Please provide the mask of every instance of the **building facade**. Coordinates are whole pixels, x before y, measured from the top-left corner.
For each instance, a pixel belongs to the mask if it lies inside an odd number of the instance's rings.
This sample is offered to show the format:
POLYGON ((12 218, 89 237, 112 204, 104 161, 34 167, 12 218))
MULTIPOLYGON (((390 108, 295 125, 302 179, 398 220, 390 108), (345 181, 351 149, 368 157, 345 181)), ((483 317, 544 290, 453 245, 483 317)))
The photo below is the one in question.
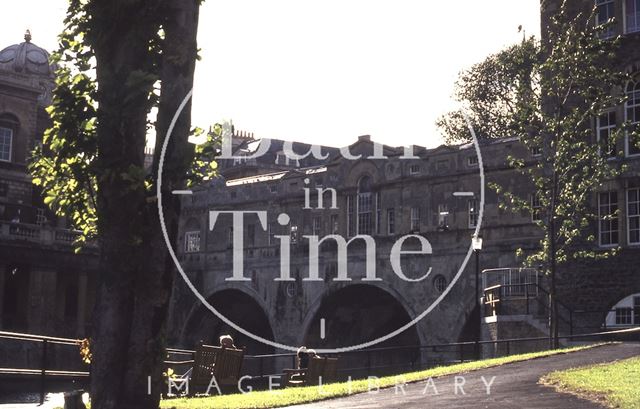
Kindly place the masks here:
MULTIPOLYGON (((603 321, 612 325, 640 325, 640 272, 634 263, 639 259, 640 241, 640 211, 638 204, 640 189, 640 143, 629 131, 610 151, 618 153, 618 157, 610 160, 626 163, 628 170, 615 180, 609 181, 592 197, 592 204, 602 218, 594 229, 597 235, 599 248, 621 247, 621 252, 617 257, 601 262, 584 262, 565 269, 559 291, 562 298, 578 310, 595 311, 608 311, 603 317, 602 313, 585 314, 593 323, 603 321), (612 221, 603 219, 607 214, 616 214, 612 221)), ((633 129, 640 121, 640 3, 636 0, 581 0, 568 3, 571 13, 589 16, 593 12, 595 24, 610 23, 605 35, 609 38, 621 37, 621 44, 617 56, 618 70, 630 74, 631 79, 621 90, 628 99, 623 105, 612 107, 593 120, 593 143, 606 141, 609 135, 617 128, 622 128, 624 123, 629 123, 633 129)), ((542 33, 546 32, 549 16, 556 12, 561 1, 542 1, 542 33)))
POLYGON ((93 283, 97 266, 97 255, 90 249, 80 254, 74 254, 72 243, 76 236, 63 218, 57 217, 46 208, 40 193, 32 184, 27 168, 33 148, 42 142, 42 135, 51 122, 44 108, 51 104, 55 67, 51 65, 48 52, 31 42, 31 35, 27 32, 24 42, 6 47, 0 51, 0 330, 72 337, 83 337, 87 331, 93 296, 93 283))
MULTIPOLYGON (((484 168, 484 206, 481 213, 481 181, 478 154, 472 144, 429 149, 413 146, 414 157, 401 148, 377 145, 365 135, 348 147, 348 153, 323 147, 328 158, 311 163, 287 159, 280 140, 261 157, 221 162, 221 176, 184 199, 177 253, 189 281, 220 315, 255 335, 282 344, 332 348, 364 343, 389 333, 422 316, 426 309, 446 292, 436 307, 411 327, 376 346, 430 344, 475 339, 477 326, 475 267, 470 241, 482 213, 481 233, 484 245, 479 257, 481 269, 501 269, 522 266, 515 249, 534 250, 539 244, 540 232, 534 224, 537 214, 514 213, 497 207, 502 198, 487 185, 492 182, 535 203, 535 193, 531 184, 507 165, 507 156, 517 156, 531 162, 540 160, 540 152, 530 152, 514 137, 482 142, 479 147, 484 168), (423 236, 431 247, 431 254, 402 255, 400 263, 405 278, 396 273, 392 261, 393 246, 405 235, 423 236), (333 239, 323 241, 316 251, 308 236, 335 235, 348 241, 359 235, 372 236, 375 247, 376 280, 367 274, 368 243, 356 238, 342 255, 333 239), (232 211, 266 211, 266 221, 253 214, 245 216, 242 228, 243 248, 234 247, 234 229, 230 214, 218 213, 212 225, 212 212, 232 211), (243 260, 241 280, 233 280, 234 256, 243 260), (323 204, 318 206, 318 192, 322 192, 323 204), (284 213, 288 220, 277 220, 284 213), (289 245, 281 246, 285 236, 289 245)), ((616 149, 625 152, 620 159, 629 169, 616 180, 607 181, 590 199, 601 216, 589 229, 599 238, 595 249, 621 247, 613 259, 564 264, 559 271, 558 296, 572 316, 571 329, 561 325, 562 333, 595 331, 607 327, 640 325, 640 196, 640 151, 628 136, 616 149)), ((186 347, 201 339, 211 342, 228 331, 255 352, 273 351, 213 314, 178 277, 174 293, 169 339, 186 347)), ((598 22, 615 15, 617 22, 611 34, 622 34, 621 69, 640 73, 638 1, 574 1, 575 11, 597 9, 598 22)), ((498 314, 483 320, 485 339, 545 335, 548 329, 544 311, 527 311, 516 322, 512 316, 502 322, 498 314)), ((593 120, 593 143, 626 120, 640 123, 640 75, 624 88, 629 98, 625 106, 615 107, 593 120)), ((246 135, 239 135, 234 145, 235 153, 251 156, 256 147, 249 149, 246 135)), ((543 2, 542 23, 544 32, 550 13, 557 9, 555 2, 543 2)), ((406 239, 403 250, 422 251, 419 238, 406 239)), ((298 144, 297 154, 307 153, 309 148, 298 144)), ((546 287, 545 277, 536 277, 542 290, 546 287)))

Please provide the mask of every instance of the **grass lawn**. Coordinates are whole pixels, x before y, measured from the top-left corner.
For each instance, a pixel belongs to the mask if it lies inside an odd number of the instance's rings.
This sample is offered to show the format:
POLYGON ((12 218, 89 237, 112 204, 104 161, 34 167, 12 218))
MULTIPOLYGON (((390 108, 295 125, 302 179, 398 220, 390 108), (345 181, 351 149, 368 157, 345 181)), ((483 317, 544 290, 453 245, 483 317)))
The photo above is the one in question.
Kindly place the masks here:
POLYGON ((640 357, 633 358, 610 363, 572 369, 564 371, 554 372, 541 379, 543 383, 550 384, 562 391, 570 392, 586 398, 600 402, 615 408, 640 408, 640 357))
MULTIPOLYGON (((188 409, 249 408, 271 408, 311 402, 362 392, 369 391, 369 381, 365 379, 325 385, 321 388, 317 386, 286 388, 270 391, 261 391, 244 394, 232 394, 220 396, 168 399, 161 402, 161 409, 188 409)), ((604 344, 569 348, 510 356, 433 368, 421 371, 408 373, 397 376, 382 377, 377 382, 378 387, 387 387, 406 382, 414 382, 434 377, 467 372, 514 362, 581 350, 604 344)), ((372 383, 371 389, 375 389, 376 385, 372 383)))

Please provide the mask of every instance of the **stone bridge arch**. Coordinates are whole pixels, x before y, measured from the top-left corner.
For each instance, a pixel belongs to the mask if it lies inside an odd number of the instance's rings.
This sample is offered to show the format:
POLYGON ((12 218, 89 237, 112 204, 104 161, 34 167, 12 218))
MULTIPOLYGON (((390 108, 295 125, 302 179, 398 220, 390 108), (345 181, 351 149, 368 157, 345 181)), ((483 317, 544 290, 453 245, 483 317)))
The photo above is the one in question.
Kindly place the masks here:
MULTIPOLYGON (((206 297, 207 301, 225 317, 249 332, 269 340, 274 340, 274 329, 272 318, 268 313, 269 309, 262 299, 248 287, 240 285, 228 285, 217 289, 206 297)), ((229 334, 234 338, 236 346, 245 347, 246 354, 251 355, 275 353, 274 348, 255 340, 231 327, 220 319, 204 305, 198 301, 189 314, 186 320, 181 333, 182 343, 186 345, 194 345, 200 340, 212 345, 217 345, 219 336, 225 334, 229 334)))
MULTIPOLYGON (((412 320, 416 315, 415 311, 397 291, 382 283, 355 283, 347 285, 336 285, 319 296, 307 311, 302 327, 304 331, 300 336, 300 344, 312 348, 335 348, 356 345, 373 340, 394 331, 412 320), (320 338, 320 318, 325 319, 325 339, 320 338)), ((407 364, 419 364, 421 357, 420 348, 409 348, 400 350, 393 350, 371 354, 365 352, 341 353, 342 367, 355 368, 369 365, 392 371, 402 368, 406 369, 407 364)), ((424 333, 415 325, 396 336, 366 349, 384 348, 400 346, 416 346, 424 343, 424 333)))

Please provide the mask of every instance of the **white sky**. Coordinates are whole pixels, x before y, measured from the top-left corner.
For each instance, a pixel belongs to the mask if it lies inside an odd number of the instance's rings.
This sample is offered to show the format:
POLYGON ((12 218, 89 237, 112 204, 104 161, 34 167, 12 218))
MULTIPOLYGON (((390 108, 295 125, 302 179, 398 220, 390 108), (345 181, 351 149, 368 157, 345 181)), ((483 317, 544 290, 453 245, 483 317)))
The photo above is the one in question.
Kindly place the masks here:
MULTIPOLYGON (((455 107, 451 97, 456 74, 489 54, 522 39, 516 28, 522 24, 528 34, 539 34, 539 0, 444 1, 394 0, 208 0, 202 5, 199 29, 199 45, 203 59, 197 66, 193 113, 194 124, 204 127, 223 119, 232 119, 238 129, 254 132, 256 136, 304 141, 309 143, 343 146, 353 142, 358 135, 369 134, 376 141, 396 146, 414 144, 434 147, 442 142, 434 123, 437 117, 455 107)), ((13 0, 2 5, 3 21, 0 27, 0 48, 21 41, 25 28, 31 28, 34 43, 49 50, 56 49, 56 37, 61 29, 66 7, 66 0, 13 0)))

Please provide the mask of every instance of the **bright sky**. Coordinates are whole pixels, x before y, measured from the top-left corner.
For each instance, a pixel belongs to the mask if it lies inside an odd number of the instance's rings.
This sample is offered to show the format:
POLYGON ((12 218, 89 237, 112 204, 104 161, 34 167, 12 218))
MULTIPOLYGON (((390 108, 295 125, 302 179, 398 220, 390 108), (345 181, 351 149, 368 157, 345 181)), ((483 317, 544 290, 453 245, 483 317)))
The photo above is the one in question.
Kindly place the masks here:
MULTIPOLYGON (((451 97, 457 73, 488 55, 523 38, 516 30, 522 24, 527 34, 539 34, 539 0, 446 1, 386 0, 206 0, 200 12, 199 45, 203 59, 197 66, 193 113, 194 124, 204 127, 224 119, 232 119, 237 129, 254 132, 256 136, 304 141, 309 143, 343 146, 355 141, 357 135, 370 134, 373 140, 395 146, 413 144, 434 147, 442 142, 434 123, 440 115, 455 107, 451 97)), ((31 28, 34 43, 49 50, 56 49, 56 36, 61 29, 66 7, 66 0, 20 0, 1 5, 4 17, 0 29, 0 48, 21 41, 25 28, 31 28)))

